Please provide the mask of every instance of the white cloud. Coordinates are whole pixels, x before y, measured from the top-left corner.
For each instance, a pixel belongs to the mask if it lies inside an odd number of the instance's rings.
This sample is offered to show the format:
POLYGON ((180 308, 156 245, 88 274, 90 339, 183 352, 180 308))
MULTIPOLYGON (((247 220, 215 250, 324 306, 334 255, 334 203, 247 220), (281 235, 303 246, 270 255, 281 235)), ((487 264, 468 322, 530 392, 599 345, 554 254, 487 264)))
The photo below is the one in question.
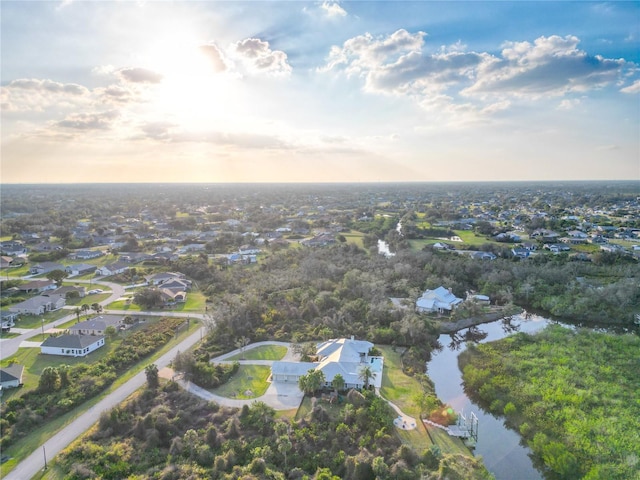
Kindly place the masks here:
POLYGON ((580 99, 563 99, 560 103, 557 108, 559 110, 571 110, 580 105, 581 101, 580 99))
POLYGON ((43 80, 37 79, 19 79, 11 81, 8 85, 8 88, 13 89, 17 89, 32 90, 40 92, 74 95, 84 95, 89 92, 87 88, 77 84, 63 84, 47 79, 43 80))
POLYGON ((211 44, 201 45, 199 48, 200 52, 209 60, 211 66, 215 72, 223 72, 228 68, 224 59, 224 56, 222 52, 216 44, 210 43, 211 44))
POLYGON ((249 73, 263 73, 278 76, 286 76, 290 74, 292 70, 291 66, 287 63, 287 56, 285 52, 277 50, 271 50, 268 42, 255 38, 248 38, 237 42, 234 46, 235 52, 238 56, 240 63, 247 69, 249 73))
POLYGON ((112 124, 119 116, 118 111, 110 111, 95 113, 80 113, 71 115, 55 124, 56 126, 66 128, 77 130, 105 130, 111 128, 112 124))
POLYGON ((125 82, 137 83, 154 84, 160 83, 163 79, 163 75, 148 69, 139 67, 130 67, 126 68, 118 69, 117 73, 120 79, 125 82))
POLYGON ((347 16, 347 12, 336 2, 324 1, 321 6, 321 8, 329 18, 342 17, 347 16))
POLYGON ((621 89, 620 91, 624 93, 634 94, 635 93, 640 93, 640 80, 635 80, 634 83, 628 86, 621 89))
MULTIPOLYGON (((322 72, 343 72, 352 77, 363 78, 363 91, 381 94, 409 96, 425 109, 455 116, 486 116, 507 109, 513 99, 536 100, 544 96, 561 96, 571 92, 579 92, 614 84, 631 65, 621 59, 611 59, 590 55, 578 48, 579 40, 576 36, 561 36, 540 37, 532 42, 507 42, 499 57, 486 52, 467 51, 466 46, 459 41, 432 54, 424 52, 426 34, 422 32, 411 33, 401 29, 385 37, 374 37, 368 33, 347 40, 340 46, 333 46, 324 66, 318 70, 322 72)), ((561 103, 560 109, 578 104, 575 100, 561 103)), ((629 94, 639 87, 634 84, 625 90, 629 94)))

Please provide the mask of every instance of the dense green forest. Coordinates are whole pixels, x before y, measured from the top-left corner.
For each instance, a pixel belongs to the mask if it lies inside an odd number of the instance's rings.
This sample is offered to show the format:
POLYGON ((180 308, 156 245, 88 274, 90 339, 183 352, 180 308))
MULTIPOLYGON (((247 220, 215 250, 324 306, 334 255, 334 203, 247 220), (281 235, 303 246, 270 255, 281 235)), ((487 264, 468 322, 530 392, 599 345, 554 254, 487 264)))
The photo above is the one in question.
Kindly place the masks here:
POLYGON ((393 432, 393 413, 385 401, 371 392, 351 392, 340 406, 312 402, 311 411, 297 419, 277 418, 274 410, 260 402, 236 410, 205 402, 184 391, 176 383, 170 382, 158 388, 147 388, 125 403, 102 415, 97 425, 83 438, 73 444, 61 454, 57 468, 63 471, 68 479, 135 479, 150 478, 166 480, 175 479, 313 479, 317 480, 360 479, 432 479, 467 480, 492 478, 478 459, 460 455, 443 454, 435 447, 419 454, 402 444, 393 432))
POLYGON ((218 327, 217 335, 229 336, 226 343, 232 345, 235 338, 246 336, 255 341, 267 339, 310 340, 353 335, 376 343, 406 345, 424 352, 435 341, 438 318, 418 315, 411 306, 424 289, 444 285, 464 299, 468 291, 488 295, 494 303, 501 305, 513 304, 578 322, 588 322, 632 328, 633 313, 640 310, 640 291, 637 265, 632 263, 602 263, 572 262, 557 256, 543 256, 524 261, 503 260, 479 261, 464 255, 427 251, 400 250, 392 259, 374 255, 353 245, 339 245, 318 249, 288 247, 271 252, 259 265, 248 268, 224 268, 204 262, 200 256, 182 257, 170 267, 194 278, 211 302, 208 312, 218 327), (389 301, 390 297, 407 298, 409 308, 397 308, 389 301))
POLYGON ((506 417, 507 424, 519 431, 534 453, 536 462, 549 479, 614 479, 625 480, 637 478, 640 470, 640 403, 638 395, 640 391, 639 363, 640 339, 637 335, 613 335, 580 329, 572 330, 552 325, 537 335, 518 334, 495 342, 469 347, 459 358, 467 393, 488 411, 506 417))

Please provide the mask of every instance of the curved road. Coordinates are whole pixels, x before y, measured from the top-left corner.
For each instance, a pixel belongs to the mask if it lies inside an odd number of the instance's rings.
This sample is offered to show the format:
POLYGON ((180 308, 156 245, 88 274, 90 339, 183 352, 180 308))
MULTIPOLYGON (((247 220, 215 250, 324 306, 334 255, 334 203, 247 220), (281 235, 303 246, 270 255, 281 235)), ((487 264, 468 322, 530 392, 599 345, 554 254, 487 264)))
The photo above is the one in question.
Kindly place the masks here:
MULTIPOLYGON (((49 460, 67 446, 99 420, 100 415, 103 411, 113 408, 146 383, 146 376, 143 370, 107 396, 53 436, 20 463, 10 472, 3 476, 3 480, 23 480, 31 478, 44 468, 44 461, 43 446, 49 460)), ((179 351, 185 351, 201 340, 203 333, 203 326, 197 331, 154 362, 160 369, 169 365, 179 351)))
MULTIPOLYGON (((35 328, 27 332, 15 337, 0 341, 0 358, 6 358, 15 354, 23 341, 41 333, 41 328, 35 328)), ((125 292, 125 288, 115 283, 98 280, 73 280, 78 283, 88 283, 105 286, 111 289, 111 295, 106 299, 97 303, 104 306, 119 299, 125 292)), ((75 314, 70 314, 62 318, 54 321, 43 326, 44 330, 54 328, 58 325, 65 323, 75 318, 75 314)))

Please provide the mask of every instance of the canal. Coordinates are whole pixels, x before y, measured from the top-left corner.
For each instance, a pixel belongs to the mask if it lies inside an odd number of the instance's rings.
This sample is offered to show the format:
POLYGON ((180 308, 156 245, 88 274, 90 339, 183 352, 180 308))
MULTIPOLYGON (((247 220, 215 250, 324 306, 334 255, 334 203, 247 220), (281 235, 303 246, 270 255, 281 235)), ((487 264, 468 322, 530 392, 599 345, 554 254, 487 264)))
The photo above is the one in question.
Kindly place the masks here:
POLYGON ((462 411, 467 416, 473 411, 479 419, 478 440, 474 453, 482 457, 488 470, 494 474, 497 480, 543 480, 542 474, 535 469, 529 456, 530 450, 520 444, 519 434, 507 428, 503 420, 483 411, 466 396, 462 384, 462 375, 458 366, 458 356, 465 348, 466 339, 471 337, 482 342, 497 340, 517 331, 531 333, 543 329, 550 321, 542 317, 531 315, 517 315, 508 320, 499 320, 460 331, 453 335, 445 334, 438 337, 443 349, 433 352, 431 361, 427 362, 427 373, 434 383, 437 395, 442 401, 450 405, 458 412, 462 411))

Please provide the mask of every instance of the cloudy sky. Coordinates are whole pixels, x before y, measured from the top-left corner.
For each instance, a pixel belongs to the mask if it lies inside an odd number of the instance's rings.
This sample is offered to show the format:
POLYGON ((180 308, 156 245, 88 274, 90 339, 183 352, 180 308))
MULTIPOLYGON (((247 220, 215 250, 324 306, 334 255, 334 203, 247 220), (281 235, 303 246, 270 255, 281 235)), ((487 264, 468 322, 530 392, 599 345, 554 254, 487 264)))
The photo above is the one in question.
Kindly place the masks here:
POLYGON ((640 179, 640 4, 636 2, 437 2, 427 1, 287 2, 49 1, 1 1, 1 183, 82 182, 298 182, 640 179))

